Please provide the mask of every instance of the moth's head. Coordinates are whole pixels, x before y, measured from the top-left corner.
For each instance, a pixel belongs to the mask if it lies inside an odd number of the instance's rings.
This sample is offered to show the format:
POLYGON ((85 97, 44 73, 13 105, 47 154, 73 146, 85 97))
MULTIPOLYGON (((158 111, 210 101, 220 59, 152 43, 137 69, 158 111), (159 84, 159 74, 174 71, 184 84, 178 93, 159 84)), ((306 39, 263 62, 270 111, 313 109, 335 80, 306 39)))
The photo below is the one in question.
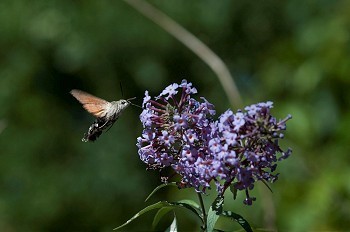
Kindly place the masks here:
POLYGON ((131 100, 137 99, 136 98, 137 97, 131 98, 124 100, 126 99, 122 99, 116 102, 111 102, 118 105, 123 109, 127 108, 130 105, 136 106, 141 108, 141 107, 131 102, 131 100))
POLYGON ((131 103, 128 99, 126 100, 122 99, 118 101, 118 103, 121 107, 121 108, 125 109, 124 108, 128 107, 131 103))

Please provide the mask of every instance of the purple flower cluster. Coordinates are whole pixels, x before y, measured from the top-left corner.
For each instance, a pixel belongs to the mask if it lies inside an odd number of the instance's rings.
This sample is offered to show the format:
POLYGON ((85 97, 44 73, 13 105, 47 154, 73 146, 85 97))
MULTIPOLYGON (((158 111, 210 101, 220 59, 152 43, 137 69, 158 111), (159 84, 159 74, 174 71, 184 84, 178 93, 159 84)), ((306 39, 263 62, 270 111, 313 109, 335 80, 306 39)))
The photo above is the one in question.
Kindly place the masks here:
POLYGON ((182 177, 178 184, 180 188, 193 187, 199 192, 205 192, 213 180, 215 184, 219 195, 223 195, 226 189, 231 186, 238 190, 244 190, 246 194, 245 204, 251 205, 255 198, 249 196, 249 190, 253 189, 254 183, 259 180, 273 182, 278 178, 277 174, 271 174, 276 170, 277 161, 287 158, 291 153, 290 149, 284 152, 278 145, 278 139, 283 138, 282 131, 286 129, 286 122, 291 116, 279 121, 270 114, 270 110, 273 106, 272 102, 260 103, 246 107, 244 111, 233 112, 228 110, 220 116, 218 120, 212 119, 216 112, 213 105, 202 97, 200 102, 190 97, 198 91, 184 79, 181 84, 173 84, 169 86, 158 96, 152 99, 146 91, 143 103, 143 111, 140 116, 144 129, 141 137, 138 138, 137 144, 141 161, 146 163, 149 169, 161 169, 169 167, 182 177))

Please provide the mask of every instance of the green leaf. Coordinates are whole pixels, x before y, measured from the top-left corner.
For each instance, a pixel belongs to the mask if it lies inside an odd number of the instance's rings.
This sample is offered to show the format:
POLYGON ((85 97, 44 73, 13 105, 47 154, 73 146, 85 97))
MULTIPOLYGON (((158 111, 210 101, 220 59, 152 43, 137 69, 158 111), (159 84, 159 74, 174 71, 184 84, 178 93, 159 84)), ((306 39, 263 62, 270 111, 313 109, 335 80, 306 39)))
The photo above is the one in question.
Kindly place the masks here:
POLYGON ((192 206, 193 202, 192 204, 187 203, 186 204, 187 200, 182 200, 184 201, 173 202, 161 201, 154 204, 148 206, 140 211, 136 214, 130 219, 126 222, 120 226, 114 229, 115 230, 117 230, 127 225, 134 220, 143 214, 151 210, 157 209, 165 207, 169 207, 172 209, 177 207, 178 208, 184 208, 188 209, 194 213, 203 221, 203 220, 200 215, 200 214, 194 206, 192 206))
POLYGON ((207 219, 207 230, 208 232, 212 232, 217 221, 222 212, 224 200, 224 197, 218 196, 214 201, 211 206, 208 212, 207 219))
POLYGON ((112 229, 114 230, 117 230, 127 225, 134 220, 145 213, 151 210, 160 208, 165 207, 170 205, 168 204, 170 203, 161 201, 154 204, 148 206, 140 211, 136 214, 130 219, 126 222, 120 226, 116 228, 112 229))
POLYGON ((223 211, 221 215, 229 218, 232 220, 233 220, 239 223, 246 232, 253 232, 253 231, 248 222, 248 221, 245 220, 242 216, 231 211, 223 211))
POLYGON ((237 188, 235 188, 234 184, 231 184, 230 186, 230 190, 233 194, 233 199, 236 200, 237 196, 237 188))
POLYGON ((174 207, 173 206, 171 207, 164 207, 158 210, 153 220, 152 227, 154 230, 156 226, 157 226, 159 222, 169 211, 173 210, 174 207))
POLYGON ((201 218, 201 211, 199 210, 200 212, 198 212, 199 207, 197 208, 192 205, 193 204, 186 203, 187 201, 191 201, 189 200, 180 200, 182 201, 173 202, 169 202, 169 204, 179 207, 182 207, 188 209, 194 213, 203 221, 202 216, 201 218))
POLYGON ((184 199, 185 200, 181 200, 177 202, 180 203, 188 205, 192 207, 198 211, 201 212, 201 208, 200 207, 196 202, 192 200, 184 199))
POLYGON ((171 225, 169 226, 171 227, 169 227, 164 231, 169 232, 177 232, 178 231, 177 228, 177 222, 175 214, 174 215, 174 219, 171 225))
POLYGON ((177 186, 176 183, 177 182, 172 182, 168 183, 165 183, 158 186, 149 194, 145 201, 145 202, 149 200, 150 197, 160 189, 164 187, 171 186, 177 186))

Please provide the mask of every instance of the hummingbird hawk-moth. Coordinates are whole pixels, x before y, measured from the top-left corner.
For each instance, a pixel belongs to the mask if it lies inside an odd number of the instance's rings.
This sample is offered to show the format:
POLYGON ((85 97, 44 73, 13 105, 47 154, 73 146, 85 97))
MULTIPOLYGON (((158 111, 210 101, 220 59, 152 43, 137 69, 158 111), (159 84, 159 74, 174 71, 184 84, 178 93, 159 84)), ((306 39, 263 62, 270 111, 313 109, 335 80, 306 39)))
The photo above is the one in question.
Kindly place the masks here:
POLYGON ((116 101, 109 102, 105 100, 92 95, 80 90, 74 89, 69 92, 83 105, 83 107, 90 113, 97 118, 89 128, 87 133, 85 133, 82 139, 83 142, 94 141, 100 136, 105 129, 109 129, 116 121, 124 110, 131 104, 134 105, 130 101, 136 98, 125 99, 127 100, 123 99, 116 101))

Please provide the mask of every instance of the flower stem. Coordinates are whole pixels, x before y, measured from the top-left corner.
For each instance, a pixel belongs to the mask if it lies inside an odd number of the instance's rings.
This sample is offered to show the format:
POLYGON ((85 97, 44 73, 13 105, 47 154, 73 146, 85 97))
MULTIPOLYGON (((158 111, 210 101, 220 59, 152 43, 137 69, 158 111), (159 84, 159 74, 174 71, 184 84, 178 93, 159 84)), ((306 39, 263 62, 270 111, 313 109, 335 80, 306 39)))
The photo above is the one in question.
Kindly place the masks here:
POLYGON ((202 209, 202 217, 203 223, 201 227, 203 231, 206 231, 207 227, 207 216, 203 200, 202 195, 202 194, 198 192, 197 194, 200 202, 200 205, 202 209))

